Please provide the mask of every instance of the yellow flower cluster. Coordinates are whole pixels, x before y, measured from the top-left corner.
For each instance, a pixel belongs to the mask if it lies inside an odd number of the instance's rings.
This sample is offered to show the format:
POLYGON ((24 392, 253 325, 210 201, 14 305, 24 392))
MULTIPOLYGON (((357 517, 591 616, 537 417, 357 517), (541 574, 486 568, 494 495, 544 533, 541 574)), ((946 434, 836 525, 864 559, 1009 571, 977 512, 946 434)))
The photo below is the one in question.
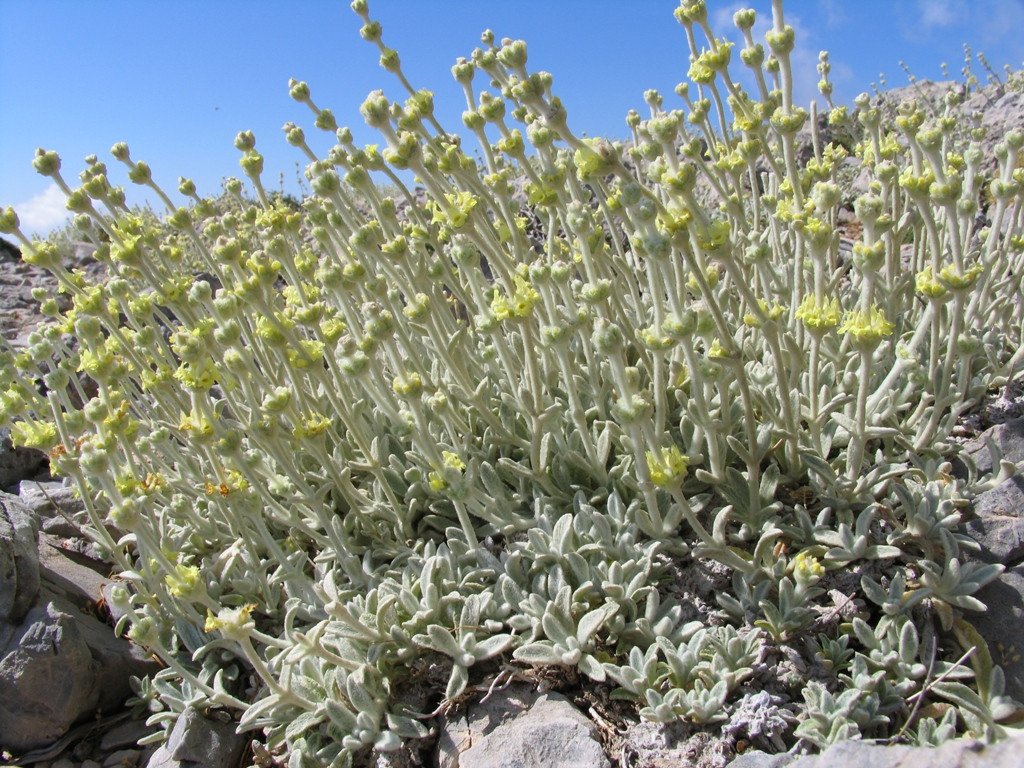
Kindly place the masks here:
POLYGON ((656 452, 646 451, 647 467, 651 480, 657 487, 672 487, 681 482, 687 474, 690 460, 676 445, 667 448, 663 448, 656 452))
POLYGON ((874 306, 867 310, 847 312, 839 332, 849 334, 858 346, 875 346, 885 337, 891 334, 894 329, 893 323, 889 322, 880 308, 874 306))
POLYGON ((802 551, 794 557, 792 565, 793 573, 798 583, 809 584, 815 582, 825 573, 825 569, 819 559, 809 554, 805 551, 802 551))
POLYGON ((524 277, 517 275, 514 279, 514 290, 511 297, 504 296, 500 291, 495 293, 491 303, 491 310, 496 319, 500 321, 511 319, 524 319, 530 315, 534 307, 540 301, 540 295, 524 277))
POLYGON ((838 299, 824 300, 820 305, 813 295, 807 295, 798 308, 795 316, 804 323, 813 333, 823 333, 834 328, 839 324, 841 311, 838 299))

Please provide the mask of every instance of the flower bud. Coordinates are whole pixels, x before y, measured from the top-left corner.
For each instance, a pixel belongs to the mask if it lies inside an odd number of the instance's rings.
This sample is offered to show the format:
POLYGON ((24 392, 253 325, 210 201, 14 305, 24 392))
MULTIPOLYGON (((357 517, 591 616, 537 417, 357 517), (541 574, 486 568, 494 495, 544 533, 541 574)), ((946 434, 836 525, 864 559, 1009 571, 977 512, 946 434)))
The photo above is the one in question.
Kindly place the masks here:
POLYGON ((59 155, 53 151, 46 151, 40 148, 36 150, 35 158, 33 161, 33 166, 38 173, 44 176, 54 176, 59 172, 61 165, 61 161, 59 155))

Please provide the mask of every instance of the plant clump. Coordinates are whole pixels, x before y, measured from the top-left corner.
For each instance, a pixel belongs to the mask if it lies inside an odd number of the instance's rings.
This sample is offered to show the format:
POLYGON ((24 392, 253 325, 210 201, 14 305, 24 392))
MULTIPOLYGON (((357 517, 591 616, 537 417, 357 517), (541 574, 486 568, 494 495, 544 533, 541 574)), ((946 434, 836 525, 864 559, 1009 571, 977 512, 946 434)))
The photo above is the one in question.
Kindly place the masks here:
POLYGON ((754 11, 735 14, 746 45, 739 50, 711 30, 703 1, 686 0, 676 13, 692 49, 689 81, 676 87, 677 109, 649 90, 646 116, 630 111, 628 142, 578 137, 547 73, 529 71, 526 43, 483 35, 483 46, 451 68, 465 92, 464 133, 480 142, 477 158, 436 121, 432 93, 412 87, 363 0, 355 0, 362 31, 409 94, 403 104, 372 92, 360 111, 385 144, 363 147, 295 80, 290 93, 338 143, 319 158, 295 123, 285 124, 286 139, 307 157, 311 193, 297 210, 265 191, 255 136, 245 131, 235 140, 251 193, 234 178, 221 199, 200 197, 187 178, 178 187, 188 204, 177 206, 123 143, 112 154, 168 207, 162 224, 132 212, 95 157, 72 189, 54 152, 39 151, 35 167, 58 183, 109 274, 103 283, 66 270, 50 243, 28 240, 7 208, 0 229, 19 238, 27 261, 52 269, 71 306, 40 295, 47 322, 21 351, 2 348, 0 407, 20 443, 48 451, 52 467, 80 488, 93 538, 119 570, 120 629, 167 665, 138 694, 167 727, 188 706, 230 709, 292 766, 346 765, 430 734, 429 711, 513 670, 575 671, 647 720, 744 734, 738 715, 761 690, 778 707, 767 748, 822 747, 844 738, 883 738, 930 745, 963 733, 994 741, 1018 711, 970 620, 978 591, 1002 570, 970 559, 977 546, 958 526, 968 500, 1000 478, 951 475, 949 435, 959 416, 1018 374, 1024 360, 1022 132, 1010 131, 998 145, 995 176, 981 173, 980 135, 952 93, 934 115, 909 102, 890 123, 864 95, 853 112, 831 105, 827 57, 820 64, 826 121, 792 102, 794 35, 777 0, 765 45, 753 39, 754 11), (869 177, 860 194, 846 187, 840 169, 852 151, 869 177), (860 233, 845 251, 839 208, 851 198, 860 233), (858 139, 848 146, 821 140, 824 124, 858 139), (801 161, 797 146, 809 126, 813 152, 801 161), (703 595, 688 586, 697 572, 711 581, 703 595), (385 177, 399 194, 384 197, 374 180, 385 177))

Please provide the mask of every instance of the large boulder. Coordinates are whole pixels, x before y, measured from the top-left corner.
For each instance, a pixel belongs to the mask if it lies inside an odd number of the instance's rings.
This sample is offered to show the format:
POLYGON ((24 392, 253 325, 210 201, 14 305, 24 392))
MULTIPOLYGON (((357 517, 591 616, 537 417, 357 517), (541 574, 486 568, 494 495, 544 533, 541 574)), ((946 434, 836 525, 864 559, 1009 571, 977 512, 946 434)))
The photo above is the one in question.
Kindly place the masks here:
POLYGON ((76 617, 51 603, 34 607, 0 654, 0 748, 17 753, 47 745, 62 735, 79 719, 95 711, 99 700, 93 656, 76 617))
POLYGON ((161 666, 124 638, 115 637, 110 627, 68 600, 43 588, 38 604, 30 610, 4 647, 0 647, 0 748, 19 753, 49 745, 76 723, 100 712, 110 712, 121 706, 131 694, 130 677, 153 675, 161 666))

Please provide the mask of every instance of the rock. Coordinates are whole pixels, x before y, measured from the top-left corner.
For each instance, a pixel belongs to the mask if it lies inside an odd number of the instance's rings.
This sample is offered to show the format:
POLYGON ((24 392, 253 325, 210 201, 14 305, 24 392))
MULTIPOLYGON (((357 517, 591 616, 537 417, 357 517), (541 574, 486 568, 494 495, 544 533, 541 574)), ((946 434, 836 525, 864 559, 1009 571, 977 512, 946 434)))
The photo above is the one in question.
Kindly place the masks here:
POLYGON ((757 750, 753 750, 737 757, 728 764, 727 768, 783 768, 790 766, 795 757, 787 753, 775 754, 770 754, 757 750))
POLYGON ((50 602, 33 608, 25 617, 23 624, 0 654, 0 747, 13 752, 20 752, 47 745, 59 737, 80 718, 94 711, 99 701, 99 692, 95 684, 94 661, 88 644, 75 618, 50 602))
MULTIPOLYGON (((101 621, 92 614, 78 611, 75 615, 79 630, 88 647, 94 663, 93 682, 99 693, 97 706, 100 711, 109 712, 118 709, 132 693, 130 677, 143 677, 154 674, 161 669, 161 664, 149 656, 143 649, 124 638, 115 636, 110 626, 101 621)), ((76 606, 61 597, 47 593, 50 600, 63 610, 76 611, 76 606)))
POLYGON ((1024 701, 1024 638, 1020 632, 1024 624, 1024 564, 1006 571, 973 595, 989 607, 986 612, 970 614, 967 619, 987 642, 994 662, 1003 668, 1006 684, 1006 694, 1019 701, 1024 701))
POLYGON ((974 499, 974 513, 977 517, 964 524, 966 530, 982 547, 977 557, 985 562, 1000 563, 1011 566, 1024 559, 1024 476, 1018 475, 979 495, 974 499))
POLYGON ((39 472, 48 461, 45 454, 37 450, 24 447, 14 447, 10 437, 10 430, 5 427, 0 429, 0 489, 5 489, 33 476, 39 472))
POLYGON ((79 526, 59 516, 55 516, 43 521, 42 526, 42 531, 54 537, 67 539, 72 538, 82 538, 83 534, 79 526))
POLYGON ((75 763, 68 758, 60 758, 51 764, 49 768, 76 768, 75 763))
POLYGON ((84 504, 81 499, 76 496, 75 489, 58 481, 46 481, 24 480, 19 483, 18 494, 24 504, 30 508, 35 516, 40 520, 59 519, 63 520, 65 516, 73 517, 84 510, 84 504))
POLYGON ((36 544, 37 532, 34 520, 29 509, 15 496, 0 492, 0 625, 5 623, 16 624, 20 622, 33 603, 40 586, 40 575, 36 544))
POLYGON ((141 753, 139 750, 119 750, 107 756, 102 763, 102 768, 134 768, 138 766, 141 753))
POLYGON ((438 760, 440 768, 538 768, 557 765, 566 768, 606 768, 610 764, 596 736, 595 725, 557 692, 538 695, 523 686, 516 686, 494 695, 486 702, 469 706, 462 716, 444 724, 438 743, 438 760))
POLYGON ((0 237, 0 259, 4 259, 14 261, 20 261, 21 257, 21 253, 19 247, 2 237, 0 237))
MULTIPOLYGON (((994 745, 986 745, 976 740, 954 740, 935 748, 900 746, 887 746, 858 741, 837 742, 819 755, 801 757, 793 762, 781 764, 789 768, 1021 768, 1021 751, 1024 747, 1024 734, 1017 733, 994 745)), ((728 768, 761 768, 761 764, 755 763, 747 765, 734 761, 728 768)))
POLYGON ((989 439, 994 442, 1001 454, 1003 459, 1019 465, 1024 463, 1024 417, 1019 417, 1005 422, 992 427, 977 437, 964 444, 963 450, 973 461, 978 471, 982 475, 988 474, 994 470, 993 460, 987 444, 989 439))
POLYGON ((55 592, 62 595, 74 603, 82 610, 92 611, 103 598, 103 587, 110 582, 106 575, 109 571, 109 566, 100 561, 96 561, 61 547, 61 540, 44 533, 39 536, 38 556, 41 580, 55 592))
POLYGON ((248 742, 248 737, 236 733, 236 724, 232 722, 223 722, 202 716, 196 709, 190 707, 180 715, 165 744, 155 751, 147 764, 147 768, 232 768, 238 764, 248 742))
POLYGON ((50 744, 81 719, 120 707, 131 694, 130 677, 154 674, 161 666, 124 638, 115 637, 110 627, 89 613, 83 613, 77 604, 50 591, 45 584, 40 590, 39 603, 30 610, 19 627, 15 627, 4 647, 0 647, 0 746, 14 752, 22 752, 50 744))
POLYGON ((132 748, 137 747, 140 740, 154 733, 158 730, 155 726, 148 726, 144 720, 128 720, 115 726, 103 734, 99 743, 99 749, 104 752, 116 750, 122 748, 132 748))

